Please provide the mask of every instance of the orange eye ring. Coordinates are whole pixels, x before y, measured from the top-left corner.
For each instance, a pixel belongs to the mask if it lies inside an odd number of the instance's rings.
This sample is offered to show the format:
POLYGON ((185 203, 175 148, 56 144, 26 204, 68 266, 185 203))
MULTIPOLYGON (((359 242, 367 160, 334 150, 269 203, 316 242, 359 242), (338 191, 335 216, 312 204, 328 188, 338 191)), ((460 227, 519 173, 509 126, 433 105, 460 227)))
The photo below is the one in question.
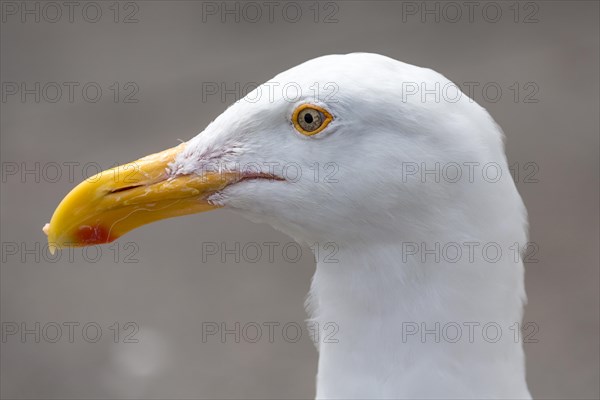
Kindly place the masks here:
POLYGON ((325 129, 333 119, 333 115, 323 108, 312 104, 303 104, 296 108, 292 116, 292 122, 297 131, 306 136, 312 136, 317 134, 325 129))

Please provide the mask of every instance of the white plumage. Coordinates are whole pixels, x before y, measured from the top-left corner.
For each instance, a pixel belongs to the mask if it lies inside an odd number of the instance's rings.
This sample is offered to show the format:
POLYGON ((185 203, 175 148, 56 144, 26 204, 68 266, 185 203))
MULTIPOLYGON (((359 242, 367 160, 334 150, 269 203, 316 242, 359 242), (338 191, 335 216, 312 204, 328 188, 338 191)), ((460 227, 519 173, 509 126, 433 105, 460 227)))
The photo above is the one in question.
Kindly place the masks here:
POLYGON ((360 53, 320 57, 283 72, 243 100, 236 102, 188 144, 169 169, 176 176, 214 167, 214 163, 232 170, 251 165, 269 165, 275 174, 290 174, 283 166, 300 166, 301 176, 293 182, 249 180, 232 185, 212 196, 211 201, 258 221, 269 223, 304 244, 335 242, 337 264, 319 258, 307 304, 310 316, 322 326, 330 321, 338 326, 337 343, 317 343, 320 353, 317 381, 317 398, 529 398, 522 345, 514 333, 521 321, 525 299, 523 266, 517 252, 526 241, 526 211, 508 171, 501 130, 485 110, 463 94, 459 97, 408 95, 407 88, 443 88, 452 83, 438 73, 378 55, 360 53), (329 110, 335 119, 321 133, 309 137, 299 134, 289 119, 300 103, 312 103, 329 110), (334 180, 315 179, 314 166, 334 165, 334 180), (301 89, 301 97, 293 99, 280 89, 290 83, 301 89), (458 165, 463 178, 444 176, 443 168, 458 165), (502 174, 497 180, 482 168, 492 165, 502 174), (456 261, 442 251, 463 251, 456 261), (435 171, 438 164, 441 172, 422 175, 423 169, 435 171), (461 329, 461 338, 453 343, 457 326, 461 329), (500 259, 488 252, 501 249, 500 259))

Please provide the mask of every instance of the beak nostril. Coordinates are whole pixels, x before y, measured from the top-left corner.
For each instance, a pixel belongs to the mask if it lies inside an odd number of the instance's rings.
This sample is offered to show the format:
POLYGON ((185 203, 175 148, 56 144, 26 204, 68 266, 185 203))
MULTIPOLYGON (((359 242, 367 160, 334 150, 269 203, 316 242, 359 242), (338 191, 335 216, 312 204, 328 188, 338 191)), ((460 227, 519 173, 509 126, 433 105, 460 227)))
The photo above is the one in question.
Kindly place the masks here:
POLYGON ((121 192, 126 191, 137 188, 143 186, 141 185, 129 185, 131 186, 127 186, 114 189, 109 191, 108 193, 110 194, 117 193, 121 192))

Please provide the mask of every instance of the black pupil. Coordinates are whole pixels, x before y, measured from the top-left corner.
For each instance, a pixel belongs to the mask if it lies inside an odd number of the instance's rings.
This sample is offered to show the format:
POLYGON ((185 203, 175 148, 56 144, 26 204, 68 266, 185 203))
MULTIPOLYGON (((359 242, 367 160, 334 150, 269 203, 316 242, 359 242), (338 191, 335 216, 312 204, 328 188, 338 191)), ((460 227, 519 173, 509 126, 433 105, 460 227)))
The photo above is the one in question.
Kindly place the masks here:
POLYGON ((306 113, 304 116, 304 121, 309 124, 311 124, 313 121, 313 117, 310 113, 306 113))

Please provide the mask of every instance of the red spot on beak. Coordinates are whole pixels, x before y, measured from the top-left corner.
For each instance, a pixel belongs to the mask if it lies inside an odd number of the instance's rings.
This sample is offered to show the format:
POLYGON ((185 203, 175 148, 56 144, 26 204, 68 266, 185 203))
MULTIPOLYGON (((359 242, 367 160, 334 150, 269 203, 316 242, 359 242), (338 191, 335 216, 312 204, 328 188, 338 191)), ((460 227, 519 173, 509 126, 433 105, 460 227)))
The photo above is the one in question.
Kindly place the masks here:
POLYGON ((115 238, 111 238, 109 234, 109 230, 103 226, 98 225, 96 226, 80 226, 75 235, 77 243, 82 245, 86 245, 101 244, 112 242, 115 238))

